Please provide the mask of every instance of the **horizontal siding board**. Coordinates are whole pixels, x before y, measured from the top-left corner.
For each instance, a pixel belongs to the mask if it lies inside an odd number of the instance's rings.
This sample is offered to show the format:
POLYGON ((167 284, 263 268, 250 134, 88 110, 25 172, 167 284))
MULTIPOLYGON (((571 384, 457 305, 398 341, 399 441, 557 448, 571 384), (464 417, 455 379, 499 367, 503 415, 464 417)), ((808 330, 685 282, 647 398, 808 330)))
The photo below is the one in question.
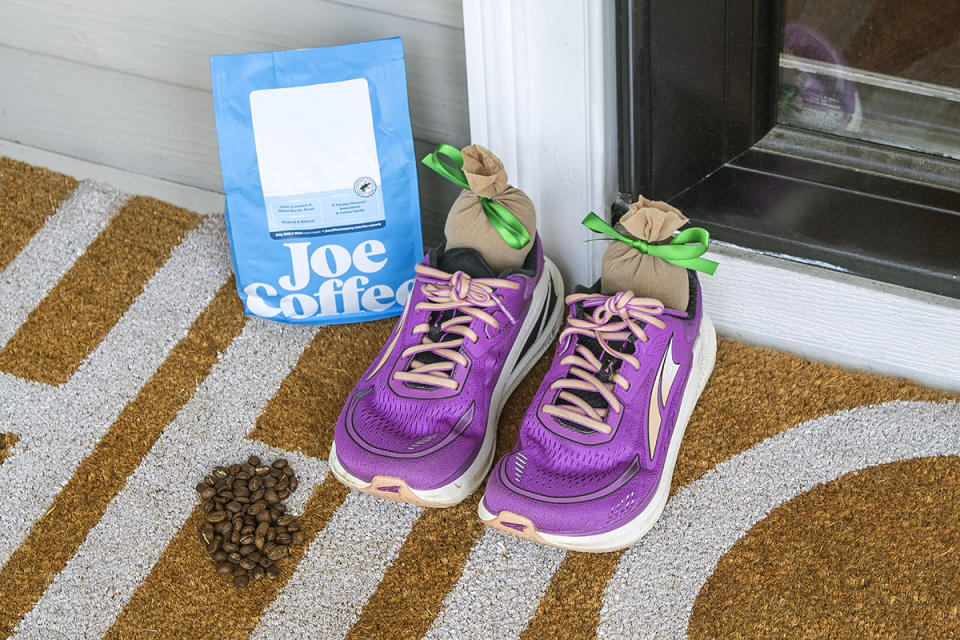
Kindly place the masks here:
MULTIPOLYGON (((166 83, 74 62, 0 46, 0 138, 119 168, 222 193, 222 188, 211 96, 209 92, 166 83)), ((459 189, 429 171, 420 172, 422 212, 425 236, 430 244, 436 241, 448 208, 459 189)), ((414 141, 417 158, 421 158, 440 141, 414 141)))
POLYGON ((462 0, 405 0, 401 3, 394 0, 332 0, 337 4, 341 4, 428 22, 432 22, 462 29, 463 23, 462 0))
MULTIPOLYGON (((70 0, 5 0, 0 3, 0 45, 201 90, 210 90, 209 56, 215 54, 314 47, 400 35, 404 38, 412 119, 415 135, 421 139, 466 142, 468 125, 463 29, 321 0, 287 0, 281 4, 250 0, 209 0, 189 3, 182 0, 154 0, 148 3, 108 0, 92 3, 77 3, 70 0)), ((358 0, 356 4, 375 5, 388 3, 358 0)), ((413 3, 424 11, 425 3, 413 3)))

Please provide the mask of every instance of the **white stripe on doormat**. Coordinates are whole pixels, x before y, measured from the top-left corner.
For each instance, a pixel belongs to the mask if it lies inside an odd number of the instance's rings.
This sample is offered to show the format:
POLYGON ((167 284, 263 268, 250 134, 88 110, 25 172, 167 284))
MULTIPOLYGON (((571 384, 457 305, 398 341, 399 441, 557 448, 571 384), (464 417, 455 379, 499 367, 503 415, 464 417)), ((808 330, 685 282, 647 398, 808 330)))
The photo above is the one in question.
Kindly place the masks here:
POLYGON ((756 523, 767 516, 771 510, 818 485, 869 466, 922 457, 960 454, 960 403, 909 402, 898 401, 840 412, 806 422, 769 438, 717 466, 683 489, 668 502, 662 516, 645 538, 625 552, 606 589, 598 630, 599 639, 685 639, 689 620, 698 593, 724 554, 756 523))
POLYGON ((230 272, 230 264, 221 220, 211 216, 189 234, 147 284, 143 292, 66 384, 58 387, 17 382, 9 375, 0 380, 0 431, 16 433, 20 439, 12 454, 0 467, 0 555, 1 567, 25 538, 34 522, 48 509, 52 501, 127 404, 131 402, 211 300, 230 272))
POLYGON ((112 187, 91 182, 80 183, 73 193, 45 223, 0 275, 0 349, 6 344, 26 318, 82 254, 86 248, 106 226, 128 197, 112 187))
POLYGON ((213 465, 247 456, 256 446, 244 438, 253 429, 255 421, 317 331, 315 327, 284 325, 256 319, 250 320, 188 402, 151 449, 62 572, 56 576, 36 606, 17 626, 19 634, 56 633, 69 638, 102 637, 153 567, 166 546, 182 526, 198 501, 193 486, 213 465))
POLYGON ((463 638, 516 639, 527 625, 555 572, 558 568, 565 554, 563 550, 536 544, 487 528, 473 550, 456 585, 444 600, 444 606, 425 637, 432 639, 456 639, 463 638))
POLYGON ((311 638, 335 639, 344 637, 359 617, 365 604, 377 587, 389 565, 394 559, 422 509, 410 505, 386 500, 356 492, 351 492, 323 530, 315 538, 295 571, 273 603, 267 608, 251 638, 256 640, 311 638))

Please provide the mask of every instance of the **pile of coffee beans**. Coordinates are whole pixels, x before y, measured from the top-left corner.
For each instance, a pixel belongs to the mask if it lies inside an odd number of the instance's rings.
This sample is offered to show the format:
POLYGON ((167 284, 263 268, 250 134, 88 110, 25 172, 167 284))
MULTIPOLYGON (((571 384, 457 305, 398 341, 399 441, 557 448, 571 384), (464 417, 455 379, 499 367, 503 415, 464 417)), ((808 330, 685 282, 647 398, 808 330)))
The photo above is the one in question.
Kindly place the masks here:
POLYGON ((202 501, 205 518, 200 531, 200 538, 216 564, 218 574, 231 577, 237 587, 246 587, 250 579, 261 580, 265 577, 276 577, 279 572, 275 563, 288 555, 288 546, 304 544, 304 536, 295 517, 287 513, 283 501, 298 487, 298 480, 285 459, 278 458, 270 465, 262 464, 258 457, 252 456, 244 463, 216 467, 196 487, 202 501))

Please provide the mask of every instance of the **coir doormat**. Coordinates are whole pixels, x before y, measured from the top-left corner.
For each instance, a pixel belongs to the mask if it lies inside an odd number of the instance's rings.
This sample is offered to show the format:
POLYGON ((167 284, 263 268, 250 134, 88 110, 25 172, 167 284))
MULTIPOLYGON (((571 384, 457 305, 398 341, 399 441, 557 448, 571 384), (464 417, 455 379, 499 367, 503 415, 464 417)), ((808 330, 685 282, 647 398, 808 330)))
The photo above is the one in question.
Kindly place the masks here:
MULTIPOLYGON (((542 547, 482 527, 475 514, 478 495, 448 510, 425 510, 349 492, 329 476, 326 461, 334 420, 350 388, 388 336, 393 321, 315 329, 244 318, 234 289, 222 220, 0 158, 0 638, 558 638, 945 638, 960 635, 960 406, 952 396, 906 381, 859 373, 721 339, 716 368, 688 427, 665 515, 645 539, 625 552, 589 556, 542 547), (285 500, 304 541, 275 563, 279 575, 238 588, 218 574, 198 535, 205 517, 194 485, 215 466, 251 457, 284 458, 296 472, 300 487, 285 500)), ((500 421, 499 453, 511 447, 517 423, 548 363, 544 359, 514 394, 500 421)))

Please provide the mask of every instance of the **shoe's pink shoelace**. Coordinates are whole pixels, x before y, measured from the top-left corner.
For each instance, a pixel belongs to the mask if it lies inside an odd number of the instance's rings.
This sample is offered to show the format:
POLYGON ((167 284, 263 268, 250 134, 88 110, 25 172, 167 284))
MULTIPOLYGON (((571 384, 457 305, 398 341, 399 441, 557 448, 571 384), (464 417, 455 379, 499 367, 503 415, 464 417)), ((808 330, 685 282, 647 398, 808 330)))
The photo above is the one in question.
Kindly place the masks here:
POLYGON ((432 326, 427 323, 418 324, 411 330, 414 335, 424 334, 419 344, 409 347, 402 352, 402 358, 430 352, 441 357, 441 361, 425 363, 414 358, 407 371, 396 371, 393 378, 400 381, 440 386, 456 390, 459 384, 450 377, 456 365, 464 366, 468 364, 467 358, 458 351, 466 339, 475 344, 480 336, 469 326, 475 317, 495 329, 499 329, 499 322, 491 313, 484 310, 493 307, 500 309, 511 323, 516 322, 495 291, 499 288, 517 290, 520 284, 510 280, 497 278, 473 278, 460 270, 452 274, 420 264, 415 267, 423 282, 420 288, 427 300, 414 306, 417 311, 458 311, 455 316, 441 323, 437 328, 443 336, 435 342, 430 336, 432 326))
MULTIPOLYGON (((565 299, 568 305, 579 302, 586 308, 595 307, 590 317, 582 319, 569 315, 567 325, 560 337, 561 341, 574 334, 594 337, 605 352, 639 370, 639 360, 631 354, 619 351, 610 345, 610 341, 626 341, 632 333, 640 341, 647 343, 649 339, 637 322, 643 322, 662 328, 666 325, 657 316, 663 312, 663 304, 657 299, 636 297, 629 292, 621 292, 609 297, 596 294, 572 294, 565 299)), ((561 389, 558 398, 570 404, 549 404, 544 407, 544 412, 608 435, 613 429, 605 422, 610 409, 619 414, 622 406, 615 393, 616 386, 628 391, 631 383, 618 372, 603 381, 597 377, 602 368, 602 363, 586 346, 578 345, 574 353, 562 359, 561 364, 570 366, 568 376, 551 384, 551 389, 561 389), (579 390, 599 393, 610 408, 597 408, 569 390, 579 390)))

